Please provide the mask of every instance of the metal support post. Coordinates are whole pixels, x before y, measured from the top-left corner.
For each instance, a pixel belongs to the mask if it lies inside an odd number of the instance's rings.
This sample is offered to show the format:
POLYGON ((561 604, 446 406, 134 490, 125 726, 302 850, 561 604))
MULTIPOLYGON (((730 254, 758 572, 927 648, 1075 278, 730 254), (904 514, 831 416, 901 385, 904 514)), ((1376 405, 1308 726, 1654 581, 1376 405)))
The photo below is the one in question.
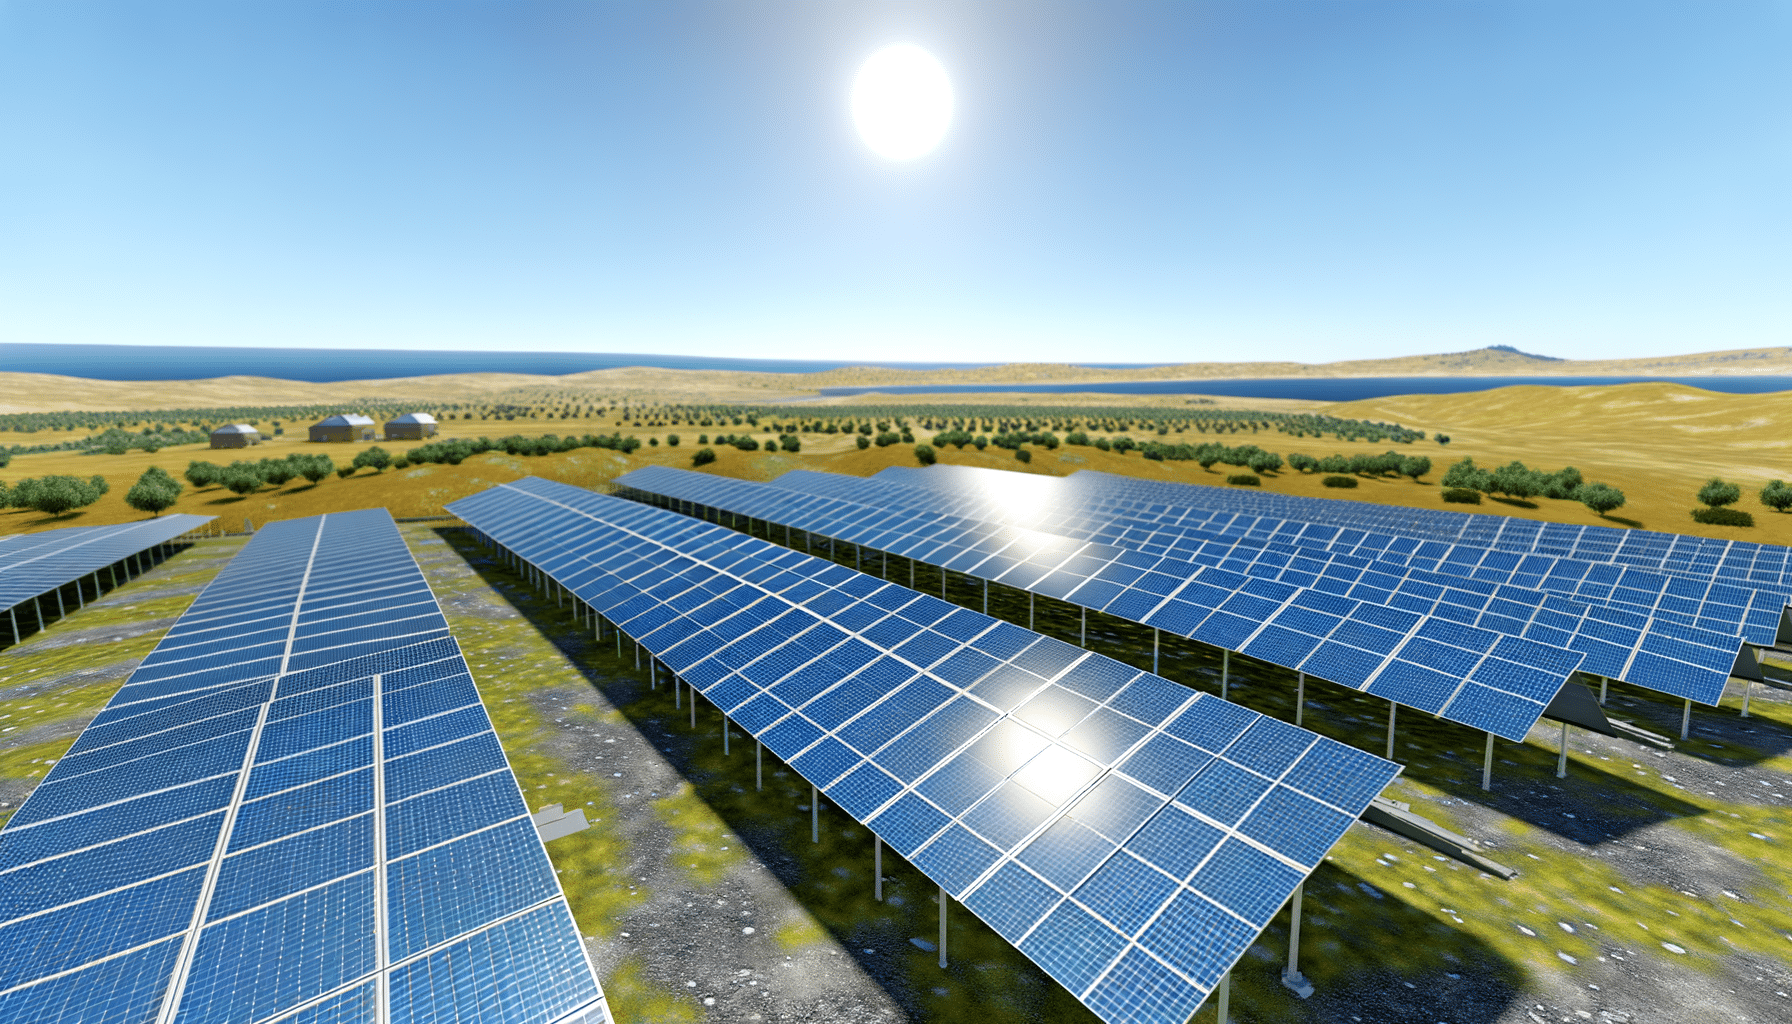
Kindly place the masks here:
POLYGON ((939 886, 939 951, 938 966, 943 969, 947 967, 947 918, 949 897, 943 886, 939 886))
POLYGON ((1221 977, 1218 989, 1217 1024, 1228 1024, 1229 1014, 1229 1003, 1230 971, 1221 977))
POLYGON ((1296 705, 1294 722, 1297 726, 1302 724, 1304 709, 1304 691, 1305 677, 1304 672, 1297 672, 1297 686, 1296 705))
POLYGON ((1599 702, 1602 705, 1606 704, 1610 679, 1602 676, 1599 702))
POLYGON ((1749 712, 1750 697, 1752 690, 1752 680, 1745 678, 1743 684, 1743 698, 1741 712, 1741 717, 1746 718, 1750 717, 1749 712))
POLYGON ((722 728, 724 752, 725 757, 730 756, 730 742, 731 722, 725 714, 721 716, 723 719, 723 724, 722 728))
POLYGON ((1035 617, 1036 595, 1029 591, 1029 616, 1028 627, 1030 630, 1034 628, 1035 617))
POLYGON ((1087 607, 1083 605, 1080 609, 1080 622, 1079 645, 1087 650, 1087 607))
POLYGON ((636 671, 640 668, 641 645, 637 642, 633 644, 633 650, 636 671))
POLYGON ((675 674, 672 681, 675 695, 675 709, 682 708, 682 691, 678 678, 675 674))
POLYGON ((58 619, 65 618, 66 614, 65 604, 61 592, 61 588, 59 585, 55 590, 58 608, 58 619))
POLYGON ((34 597, 33 601, 38 622, 39 632, 44 631, 45 627, 41 602, 40 597, 34 597))
POLYGON ((15 645, 21 642, 18 626, 17 607, 15 604, 8 612, 13 636, 13 642, 15 645))
POLYGON ((1493 763, 1494 741, 1494 734, 1488 731, 1486 743, 1481 788, 1485 791, 1491 791, 1491 776, 1493 763))
POLYGON ((1159 663, 1161 630, 1153 627, 1153 675, 1160 675, 1159 668, 1159 663))
POLYGON ((1386 758, 1391 761, 1395 760, 1395 729, 1398 704, 1390 701, 1389 721, 1388 725, 1386 758))
POLYGON ((1221 695, 1222 699, 1229 699, 1229 660, 1230 654, 1229 650, 1222 650, 1222 668, 1221 695))
POLYGON ((1689 738, 1692 712, 1692 702, 1690 698, 1685 698, 1682 725, 1680 739, 1685 740, 1689 738))
POLYGON ((763 791, 763 765, 762 761, 763 749, 763 742, 756 740, 755 768, 756 774, 756 791, 763 791))
MULTIPOLYGON (((649 669, 650 689, 657 689, 657 662, 650 660, 649 669)), ((674 683, 676 689, 676 679, 674 683)))
POLYGON ((1556 778, 1565 778, 1567 774, 1568 742, 1569 725, 1564 720, 1561 724, 1558 763, 1556 773, 1556 778))
POLYGON ((909 586, 911 590, 915 588, 916 580, 916 560, 910 558, 910 581, 909 586))
POLYGON ((688 694, 690 711, 690 726, 694 731, 697 725, 696 718, 697 707, 695 690, 687 683, 688 694))
POLYGON ((812 814, 812 843, 819 843, 819 788, 812 784, 811 810, 812 814))
POLYGON ((1288 962, 1281 978, 1282 984, 1303 1000, 1313 995, 1314 987, 1299 970, 1299 947, 1302 903, 1304 888, 1304 880, 1296 886, 1292 895, 1290 907, 1291 917, 1288 962))
POLYGON ((77 594, 78 609, 84 610, 85 603, 84 598, 84 577, 75 579, 74 585, 76 586, 77 594))
POLYGON ((982 609, 983 613, 987 615, 989 606, 989 588, 988 579, 982 580, 983 601, 983 605, 982 609))
POLYGON ((874 898, 879 902, 883 901, 882 852, 882 846, 881 837, 874 834, 874 898))

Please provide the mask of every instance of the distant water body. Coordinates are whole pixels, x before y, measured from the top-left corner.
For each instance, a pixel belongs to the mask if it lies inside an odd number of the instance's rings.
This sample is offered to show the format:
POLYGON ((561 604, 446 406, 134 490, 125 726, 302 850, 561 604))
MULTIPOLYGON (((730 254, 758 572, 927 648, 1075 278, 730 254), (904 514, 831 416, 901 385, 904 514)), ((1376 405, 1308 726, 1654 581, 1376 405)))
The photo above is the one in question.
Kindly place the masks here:
POLYGON ((1573 386, 1655 382, 1675 383, 1722 393, 1751 394, 1792 391, 1792 376, 1621 377, 1609 376, 1462 377, 1273 378, 1035 384, 970 384, 863 387, 834 387, 821 389, 823 396, 848 396, 875 392, 889 394, 990 393, 1090 393, 1150 395, 1177 394, 1257 398, 1282 398, 1327 401, 1349 401, 1409 394, 1443 394, 1482 391, 1517 385, 1573 386))
MULTIPOLYGON (((630 353, 577 353, 306 349, 96 345, 0 344, 0 370, 52 374, 116 381, 179 380, 244 375, 320 383, 457 373, 510 373, 560 375, 624 367, 788 373, 808 373, 864 365, 917 370, 978 368, 990 363, 924 363, 716 358, 630 353)), ((1115 369, 1138 368, 1149 364, 1091 364, 1115 369)))

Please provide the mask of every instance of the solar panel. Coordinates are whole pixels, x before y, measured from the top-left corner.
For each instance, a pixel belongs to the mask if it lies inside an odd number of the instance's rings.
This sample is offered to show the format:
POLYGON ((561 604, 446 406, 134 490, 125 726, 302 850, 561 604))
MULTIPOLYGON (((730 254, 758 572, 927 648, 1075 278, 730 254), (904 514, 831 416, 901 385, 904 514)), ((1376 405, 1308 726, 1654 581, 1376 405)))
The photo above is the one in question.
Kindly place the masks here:
MULTIPOLYGON (((1055 504, 1056 478, 1021 477, 1025 485, 1002 479, 1015 474, 955 467, 937 480, 906 470, 899 480, 929 479, 926 489, 881 481, 857 481, 856 501, 934 511, 963 510, 964 515, 986 514, 996 521, 1018 520, 1065 536, 1107 544, 1176 562, 1215 566, 1247 576, 1298 581, 1315 576, 1337 583, 1380 576, 1389 603, 1412 611, 1440 594, 1449 605, 1491 613, 1485 622, 1471 623, 1584 653, 1581 670, 1715 705, 1720 700, 1746 631, 1755 642, 1773 643, 1781 601, 1777 596, 1628 569, 1505 553, 1426 547, 1392 538, 1266 517, 1209 526, 1159 526, 1118 514, 1068 510, 1055 504), (1556 592, 1522 585, 1548 581, 1556 592)), ((799 471, 778 486, 828 498, 848 492, 852 485, 829 475, 799 471)), ((1159 505, 1147 511, 1162 517, 1177 515, 1177 509, 1159 505)))
MULTIPOLYGON (((13 616, 20 615, 17 606, 168 542, 215 519, 210 516, 175 514, 131 523, 92 527, 72 527, 0 539, 0 608, 13 609, 13 616)), ((11 621, 14 642, 20 631, 20 618, 11 621)))
POLYGON ((1706 631, 1742 637, 1765 647, 1775 643, 1788 593, 1768 588, 1746 587, 1616 564, 1431 541, 1270 516, 1252 516, 1126 499, 1069 488, 1061 478, 1023 476, 994 470, 952 467, 941 473, 893 466, 870 480, 796 470, 773 482, 773 486, 862 501, 900 501, 915 508, 949 511, 1196 562, 1236 558, 1236 549, 1256 549, 1272 554, 1369 559, 1401 574, 1416 569, 1550 593, 1706 631), (1012 500, 1017 490, 1027 495, 1024 507, 1012 500))
POLYGON ((1467 587, 1423 587, 1348 566, 1313 573, 1298 563, 1283 566, 1278 578, 1244 573, 936 513, 912 513, 657 467, 617 479, 632 492, 670 496, 790 525, 1076 604, 1313 675, 1509 739, 1522 740, 1586 655, 1525 637, 1507 613, 1513 609, 1467 587))
POLYGON ((552 482, 529 478, 454 502, 448 510, 550 576, 629 634, 840 806, 1025 953, 1106 1021, 1185 1021, 1347 827, 1400 768, 1390 762, 999 620, 719 526, 552 482))
POLYGON ((44 1022, 498 1022, 608 1021, 604 1003, 566 903, 456 643, 387 511, 379 509, 269 524, 218 574, 0 831, 0 1020, 44 1022))
MULTIPOLYGON (((1242 517, 1271 516, 1434 542, 1468 545, 1478 549, 1615 564, 1792 595, 1792 547, 1591 525, 1545 523, 1505 516, 1383 506, 1343 499, 1323 499, 1138 479, 1082 470, 1063 480, 1071 489, 1144 503, 1228 512, 1242 517)), ((988 472, 964 467, 952 467, 953 471, 988 472)))

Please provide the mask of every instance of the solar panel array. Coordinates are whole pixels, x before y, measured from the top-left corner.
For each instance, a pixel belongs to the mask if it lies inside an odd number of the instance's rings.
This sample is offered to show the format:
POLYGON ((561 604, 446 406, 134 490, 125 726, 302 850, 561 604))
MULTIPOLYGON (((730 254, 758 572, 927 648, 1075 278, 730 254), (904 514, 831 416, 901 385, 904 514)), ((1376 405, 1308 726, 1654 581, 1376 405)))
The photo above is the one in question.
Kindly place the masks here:
POLYGON ((609 1018, 568 907, 468 671, 431 591, 385 509, 270 523, 212 581, 0 831, 0 1021, 129 1024, 424 1022, 601 1022, 609 1018))
MULTIPOLYGON (((1498 552, 1472 552, 1462 546, 1444 551, 1403 539, 1289 520, 1223 515, 1227 522, 1213 526, 1145 523, 1124 513, 1082 510, 1057 498, 1059 479, 953 467, 930 477, 929 471, 888 470, 869 481, 803 470, 784 475, 773 486, 865 503, 986 518, 1189 563, 1218 566, 1249 576, 1282 578, 1293 564, 1298 572, 1354 583, 1364 571, 1398 579, 1392 603, 1409 609, 1443 587, 1451 605, 1476 609, 1496 600, 1504 610, 1489 627, 1509 631, 1515 621, 1529 623, 1516 634, 1586 654, 1581 670, 1715 705, 1719 701, 1744 639, 1772 644, 1783 602, 1777 595, 1637 570, 1498 552), (1534 608, 1535 620, 1516 609, 1534 608)), ((1201 512, 1157 506, 1152 511, 1156 516, 1196 518, 1201 512)))
POLYGON ((1349 825, 1399 769, 1390 762, 974 611, 707 522, 531 477, 454 502, 449 511, 552 577, 635 639, 835 802, 1008 939, 1106 1021, 1181 1023, 1192 1013, 1349 825))
POLYGON ((68 584, 136 554, 172 540, 215 519, 210 516, 175 514, 131 523, 92 527, 75 527, 0 538, 0 608, 8 608, 68 584))
POLYGON ((1514 740, 1522 740, 1585 655, 1518 635, 1552 612, 1457 587, 1442 587, 1344 567, 1315 572, 1297 560, 1285 565, 1275 579, 935 513, 910 513, 679 470, 639 470, 617 480, 632 493, 693 502, 816 532, 1087 607, 1310 674, 1514 740))
POLYGON ((1756 645, 1772 645, 1779 633, 1782 613, 1791 592, 1755 584, 1740 586, 1710 578, 1668 573, 1606 561, 1481 547, 1471 543, 1449 544, 1380 531, 1372 522, 1349 528, 1299 519, 1231 511, 1240 501, 1227 498, 1224 510, 1204 506, 1209 490, 1225 496, 1226 490, 1144 481, 1144 495, 1133 494, 1134 486, 1100 474, 1097 483, 1082 482, 1083 473, 1068 478, 1022 477, 1028 483, 1016 485, 1016 474, 966 467, 939 467, 938 471, 893 467, 867 481, 798 470, 773 481, 775 486, 862 500, 874 489, 895 487, 911 503, 1155 553, 1198 560, 1197 550, 1213 543, 1266 548, 1286 553, 1329 554, 1375 561, 1397 571, 1416 569, 1545 592, 1722 634, 1742 636, 1756 645), (1011 492, 1020 485, 1030 498, 1024 511, 992 492, 1011 492), (1172 496, 1184 503, 1166 504, 1172 496))
POLYGON ((1140 479, 1084 470, 1064 479, 1067 489, 1161 505, 1203 509, 1248 517, 1269 516, 1330 525, 1473 549, 1624 566, 1792 596, 1792 547, 1591 525, 1547 523, 1504 516, 1382 506, 1348 500, 1310 498, 1140 479))
POLYGON ((1549 523, 1490 514, 1380 506, 1364 502, 1262 493, 1251 494, 1163 481, 1146 481, 1093 471, 1083 471, 1068 477, 1080 486, 1129 489, 1141 483, 1157 495, 1177 503, 1186 503, 1188 490, 1217 491, 1198 499, 1205 507, 1222 508, 1248 515, 1271 515, 1350 527, 1368 527, 1416 538, 1524 554, 1542 554, 1629 565, 1666 572, 1716 576, 1737 585, 1757 585, 1792 591, 1791 549, 1782 546, 1604 526, 1549 523))

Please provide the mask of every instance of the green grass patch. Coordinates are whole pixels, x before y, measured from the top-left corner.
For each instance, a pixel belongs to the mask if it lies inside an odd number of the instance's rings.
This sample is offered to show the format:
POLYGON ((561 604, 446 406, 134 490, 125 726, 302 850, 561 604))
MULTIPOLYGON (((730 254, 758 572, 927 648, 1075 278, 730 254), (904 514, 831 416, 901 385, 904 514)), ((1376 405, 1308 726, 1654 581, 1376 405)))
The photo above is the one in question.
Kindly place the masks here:
POLYGON ((743 846, 732 834, 728 826, 707 803, 700 799, 689 784, 685 784, 672 794, 652 802, 655 813, 673 830, 674 836, 668 857, 671 866, 689 879, 691 884, 701 887, 717 884, 730 869, 743 862, 743 846))
POLYGON ((603 981, 604 994, 613 1020, 651 1022, 655 1024, 692 1024, 704 1015, 695 1000, 654 983, 646 978, 643 962, 638 958, 632 957, 623 961, 611 975, 603 981))

